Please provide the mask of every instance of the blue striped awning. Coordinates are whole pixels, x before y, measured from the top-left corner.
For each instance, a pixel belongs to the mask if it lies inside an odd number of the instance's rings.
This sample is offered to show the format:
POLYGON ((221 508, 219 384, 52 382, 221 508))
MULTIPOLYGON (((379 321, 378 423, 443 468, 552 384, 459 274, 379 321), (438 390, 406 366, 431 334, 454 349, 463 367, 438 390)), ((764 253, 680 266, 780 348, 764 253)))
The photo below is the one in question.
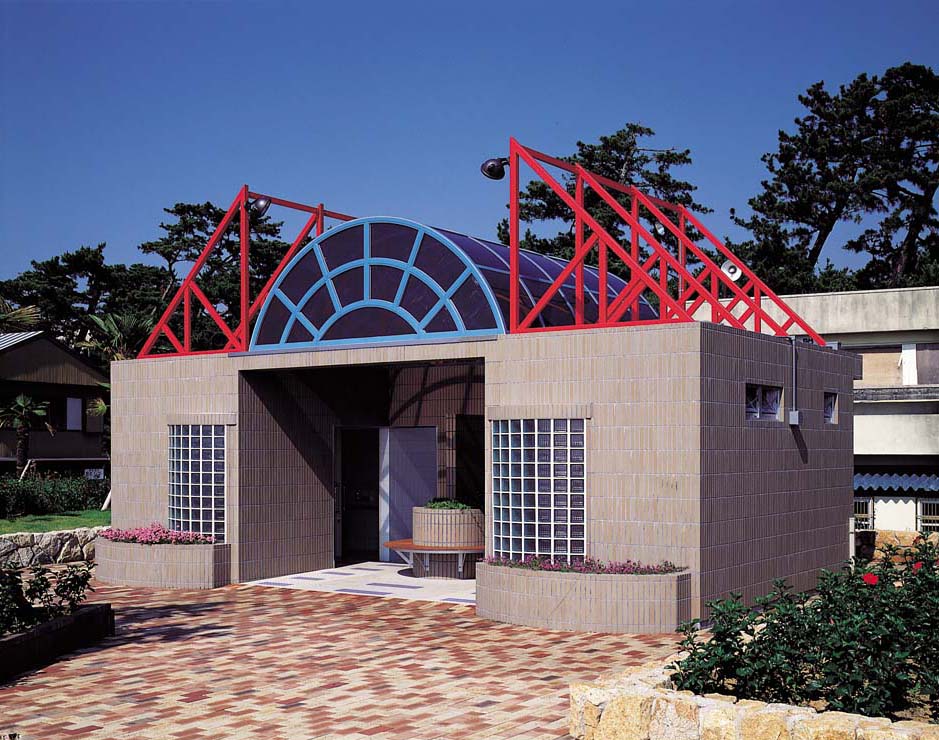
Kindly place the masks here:
POLYGON ((939 493, 939 474, 898 474, 864 473, 854 475, 853 483, 855 490, 868 491, 907 491, 925 493, 939 493))

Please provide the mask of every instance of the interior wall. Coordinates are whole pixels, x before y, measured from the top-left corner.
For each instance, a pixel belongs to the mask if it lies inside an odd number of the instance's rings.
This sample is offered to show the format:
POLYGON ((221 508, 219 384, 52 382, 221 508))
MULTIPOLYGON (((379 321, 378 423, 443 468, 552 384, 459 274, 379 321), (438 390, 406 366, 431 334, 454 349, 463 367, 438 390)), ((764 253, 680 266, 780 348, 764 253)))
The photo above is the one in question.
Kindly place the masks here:
POLYGON ((242 372, 239 381, 239 406, 240 476, 238 538, 239 544, 238 580, 246 581, 333 566, 334 559, 333 463, 335 426, 381 426, 387 424, 387 374, 382 367, 343 368, 242 372))
POLYGON ((389 415, 390 426, 437 426, 438 470, 437 497, 456 499, 456 415, 483 415, 485 410, 485 374, 483 361, 464 364, 446 364, 396 367, 390 370, 391 393, 389 415))
POLYGON ((245 581, 333 566, 334 558, 334 473, 335 431, 337 426, 394 427, 433 426, 437 428, 438 469, 437 496, 454 497, 456 414, 483 414, 483 365, 473 365, 357 366, 308 369, 250 371, 239 373, 239 463, 240 479, 238 529, 238 580, 245 581))

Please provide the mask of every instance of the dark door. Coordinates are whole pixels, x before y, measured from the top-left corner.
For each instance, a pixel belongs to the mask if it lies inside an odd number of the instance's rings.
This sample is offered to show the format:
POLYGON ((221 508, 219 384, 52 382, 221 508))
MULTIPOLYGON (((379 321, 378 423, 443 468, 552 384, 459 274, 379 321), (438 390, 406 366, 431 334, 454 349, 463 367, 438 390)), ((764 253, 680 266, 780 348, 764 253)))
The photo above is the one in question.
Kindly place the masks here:
POLYGON ((485 485, 485 459, 484 417, 477 415, 456 415, 455 454, 455 492, 458 500, 480 509, 484 509, 485 485))
POLYGON ((339 449, 340 453, 339 482, 341 501, 341 517, 337 524, 341 529, 341 541, 337 550, 339 563, 347 563, 377 560, 379 555, 379 430, 375 428, 368 429, 344 428, 340 430, 339 449))

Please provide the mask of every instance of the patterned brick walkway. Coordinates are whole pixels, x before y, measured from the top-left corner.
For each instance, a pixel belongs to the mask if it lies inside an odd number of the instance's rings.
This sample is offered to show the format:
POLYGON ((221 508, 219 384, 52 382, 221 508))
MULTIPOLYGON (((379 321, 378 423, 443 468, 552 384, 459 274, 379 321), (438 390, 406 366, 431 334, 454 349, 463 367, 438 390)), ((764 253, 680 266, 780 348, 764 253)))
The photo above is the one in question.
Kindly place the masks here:
POLYGON ((485 739, 565 737, 568 681, 594 678, 600 673, 662 657, 673 651, 674 636, 644 637, 558 633, 499 624, 477 618, 469 606, 238 585, 211 592, 177 592, 100 587, 93 600, 112 602, 116 608, 118 635, 97 647, 72 654, 53 665, 0 686, 0 733, 16 731, 36 740, 60 738, 164 738, 184 740, 359 738, 414 740, 469 738, 485 739))

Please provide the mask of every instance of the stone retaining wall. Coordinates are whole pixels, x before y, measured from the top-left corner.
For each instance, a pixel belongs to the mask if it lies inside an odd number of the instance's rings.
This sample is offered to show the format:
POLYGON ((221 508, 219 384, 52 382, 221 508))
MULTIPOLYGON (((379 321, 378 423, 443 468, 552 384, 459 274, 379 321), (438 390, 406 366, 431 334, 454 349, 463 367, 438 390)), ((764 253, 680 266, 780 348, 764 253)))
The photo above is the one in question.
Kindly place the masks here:
POLYGON ((103 582, 132 586, 160 588, 209 589, 227 585, 231 578, 230 544, 162 545, 146 545, 101 539, 98 543, 96 577, 103 582))
POLYGON ((107 527, 94 527, 38 533, 15 533, 0 535, 0 562, 11 561, 21 567, 85 561, 93 561, 95 557, 95 544, 98 533, 107 527))
POLYGON ((592 683, 575 683, 570 686, 569 734, 577 740, 939 740, 939 725, 910 721, 892 722, 886 718, 874 718, 834 711, 818 712, 811 708, 738 699, 732 696, 716 694, 697 696, 688 691, 674 691, 663 664, 646 664, 616 677, 592 683))
POLYGON ((603 575, 539 571, 480 563, 476 567, 476 599, 478 616, 499 621, 553 630, 651 634, 674 632, 679 624, 691 617, 691 577, 688 571, 657 575, 603 575))

